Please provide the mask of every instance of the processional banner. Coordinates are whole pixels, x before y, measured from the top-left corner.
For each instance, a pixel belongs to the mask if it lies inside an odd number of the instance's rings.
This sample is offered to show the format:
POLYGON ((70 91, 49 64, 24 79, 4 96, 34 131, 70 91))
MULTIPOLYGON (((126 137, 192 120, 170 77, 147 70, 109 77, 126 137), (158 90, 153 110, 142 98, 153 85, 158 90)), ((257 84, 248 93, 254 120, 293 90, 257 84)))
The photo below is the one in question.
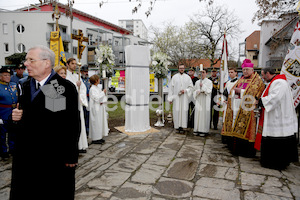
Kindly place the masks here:
POLYGON ((55 66, 60 65, 64 66, 66 62, 66 59, 64 51, 62 39, 60 35, 60 31, 52 31, 50 37, 50 48, 55 54, 55 66))
POLYGON ((299 21, 298 21, 295 28, 290 42, 290 46, 286 56, 284 60, 283 65, 281 69, 281 74, 285 74, 288 82, 291 88, 292 93, 294 102, 294 105, 296 108, 300 101, 300 26, 299 21))

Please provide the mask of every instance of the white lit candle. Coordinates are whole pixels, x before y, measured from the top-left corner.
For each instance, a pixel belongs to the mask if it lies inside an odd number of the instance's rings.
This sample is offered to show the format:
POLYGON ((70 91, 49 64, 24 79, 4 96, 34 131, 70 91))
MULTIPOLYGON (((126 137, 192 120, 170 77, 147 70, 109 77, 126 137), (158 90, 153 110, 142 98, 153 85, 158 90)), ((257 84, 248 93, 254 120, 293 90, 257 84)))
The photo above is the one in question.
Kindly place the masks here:
POLYGON ((102 77, 105 78, 106 78, 106 70, 102 70, 102 77))
POLYGON ((200 71, 203 71, 203 64, 200 64, 200 71))

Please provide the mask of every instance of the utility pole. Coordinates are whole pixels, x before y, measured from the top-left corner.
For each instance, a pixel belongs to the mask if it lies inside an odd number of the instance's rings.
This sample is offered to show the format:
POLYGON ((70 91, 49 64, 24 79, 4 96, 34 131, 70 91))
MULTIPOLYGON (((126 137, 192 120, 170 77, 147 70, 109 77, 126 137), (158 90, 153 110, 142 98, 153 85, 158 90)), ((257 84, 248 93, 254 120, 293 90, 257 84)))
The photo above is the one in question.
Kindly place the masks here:
MULTIPOLYGON (((70 16, 70 35, 74 34, 73 33, 72 23, 73 19, 73 14, 72 7, 73 9, 74 0, 68 0, 68 6, 70 9, 69 18, 70 16)), ((72 58, 73 56, 73 41, 71 41, 70 46, 71 51, 70 54, 72 58)))

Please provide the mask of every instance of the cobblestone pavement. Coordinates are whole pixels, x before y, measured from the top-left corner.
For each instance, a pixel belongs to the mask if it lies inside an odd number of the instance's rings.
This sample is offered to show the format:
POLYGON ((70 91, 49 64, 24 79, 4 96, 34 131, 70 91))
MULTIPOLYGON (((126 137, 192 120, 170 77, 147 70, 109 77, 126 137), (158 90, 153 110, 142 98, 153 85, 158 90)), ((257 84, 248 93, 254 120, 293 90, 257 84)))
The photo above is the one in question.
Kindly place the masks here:
MULTIPOLYGON (((125 199, 151 199, 155 200, 172 199, 188 199, 199 200, 207 199, 250 200, 254 199, 277 200, 300 199, 300 163, 293 163, 285 171, 280 171, 262 168, 259 163, 259 151, 256 158, 248 158, 233 156, 221 141, 220 131, 211 131, 210 136, 204 137, 195 136, 191 133, 179 134, 170 128, 161 128, 159 133, 144 134, 132 136, 117 132, 110 133, 104 145, 94 144, 90 145, 87 154, 80 154, 79 166, 76 172, 76 200, 125 199)), ((0 200, 8 200, 11 172, 11 160, 7 161, 0 161, 0 200)))

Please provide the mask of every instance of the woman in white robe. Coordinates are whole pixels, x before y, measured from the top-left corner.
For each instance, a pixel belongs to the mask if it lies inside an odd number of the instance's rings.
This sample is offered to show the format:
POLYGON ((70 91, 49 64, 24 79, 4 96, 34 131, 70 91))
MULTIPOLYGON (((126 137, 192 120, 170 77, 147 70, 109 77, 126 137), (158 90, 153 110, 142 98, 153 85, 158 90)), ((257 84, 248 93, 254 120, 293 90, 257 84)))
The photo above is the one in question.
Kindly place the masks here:
POLYGON ((194 134, 196 135, 201 134, 201 137, 202 136, 208 133, 210 128, 210 116, 211 98, 211 94, 213 86, 212 81, 207 78, 206 77, 207 72, 205 68, 202 72, 202 79, 198 80, 195 84, 195 88, 193 94, 193 95, 195 99, 195 107, 194 130, 194 134))
POLYGON ((99 82, 100 84, 100 79, 98 75, 94 75, 90 77, 90 81, 92 85, 90 89, 89 95, 90 99, 90 119, 89 130, 91 135, 92 143, 95 144, 102 144, 106 141, 102 137, 107 136, 109 131, 108 126, 106 107, 107 98, 105 94, 106 90, 104 88, 103 92, 100 87, 98 87, 99 82))

